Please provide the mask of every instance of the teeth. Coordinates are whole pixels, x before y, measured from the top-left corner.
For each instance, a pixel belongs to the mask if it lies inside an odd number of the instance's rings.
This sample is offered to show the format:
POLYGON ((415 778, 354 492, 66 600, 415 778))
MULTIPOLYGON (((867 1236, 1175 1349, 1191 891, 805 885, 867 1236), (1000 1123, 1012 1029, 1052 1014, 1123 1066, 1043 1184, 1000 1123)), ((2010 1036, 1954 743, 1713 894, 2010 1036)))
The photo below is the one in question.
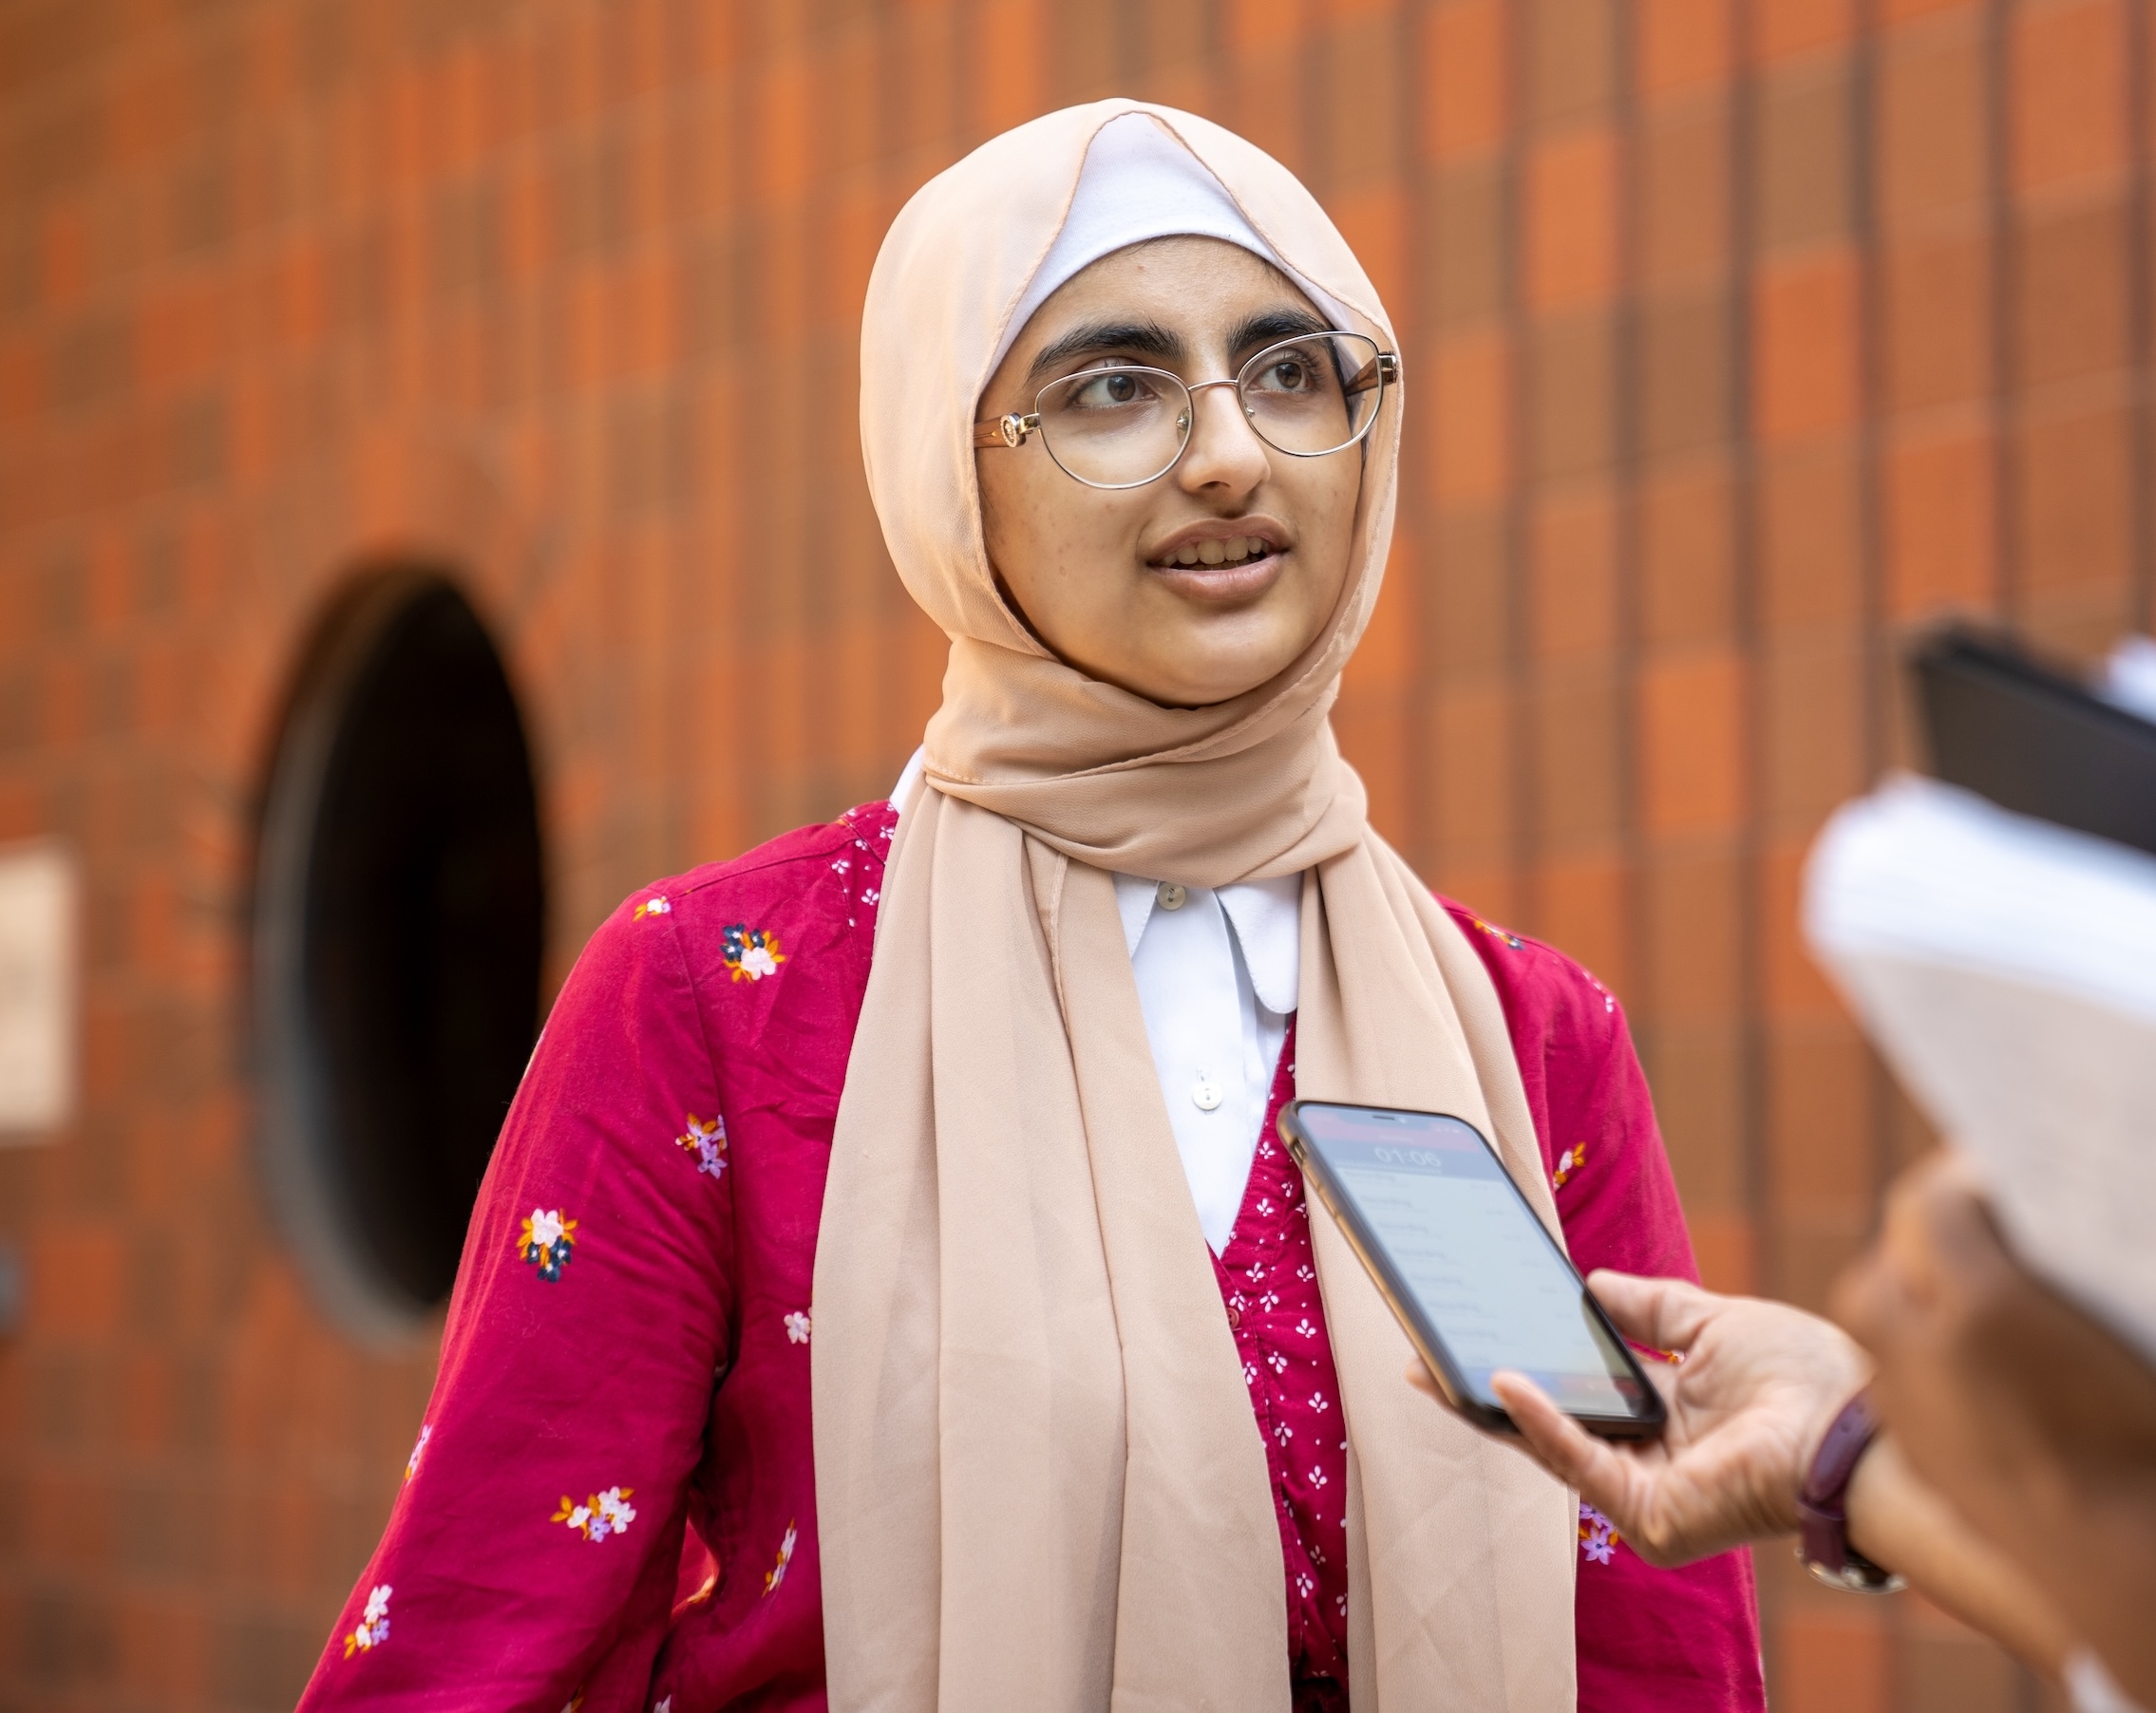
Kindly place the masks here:
POLYGON ((1178 564, 1182 566, 1236 564, 1266 556, 1272 550, 1267 542, 1258 537, 1235 537, 1224 540, 1209 539, 1194 544, 1187 544, 1163 556, 1162 564, 1178 564))

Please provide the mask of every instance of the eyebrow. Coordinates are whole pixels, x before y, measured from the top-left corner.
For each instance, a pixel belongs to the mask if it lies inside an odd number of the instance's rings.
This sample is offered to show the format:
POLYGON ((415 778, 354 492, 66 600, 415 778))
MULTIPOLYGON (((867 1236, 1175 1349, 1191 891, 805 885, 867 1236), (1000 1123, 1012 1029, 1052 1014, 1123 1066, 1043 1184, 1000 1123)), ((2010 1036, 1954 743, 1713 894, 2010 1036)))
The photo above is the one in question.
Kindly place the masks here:
POLYGON ((1043 348, 1031 365, 1029 379, 1035 380, 1072 358, 1124 350, 1171 363, 1182 359, 1186 350, 1180 337, 1154 322, 1121 321, 1083 324, 1043 348))
POLYGON ((1228 341, 1228 351, 1234 356, 1284 340, 1333 330, 1328 323, 1307 311, 1294 308, 1280 308, 1263 311, 1247 318, 1233 330, 1228 341))

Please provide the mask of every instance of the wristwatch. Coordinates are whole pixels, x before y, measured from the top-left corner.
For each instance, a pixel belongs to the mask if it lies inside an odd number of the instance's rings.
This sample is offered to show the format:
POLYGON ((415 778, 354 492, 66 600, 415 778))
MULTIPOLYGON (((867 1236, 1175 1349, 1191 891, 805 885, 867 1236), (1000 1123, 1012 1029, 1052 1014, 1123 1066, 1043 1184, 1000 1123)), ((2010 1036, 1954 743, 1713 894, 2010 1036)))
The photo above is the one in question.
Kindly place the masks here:
POLYGON ((1844 1405, 1823 1439, 1797 1498, 1801 1529, 1798 1555, 1816 1578, 1831 1587, 1863 1593, 1887 1593, 1904 1587, 1902 1578, 1867 1559, 1851 1545, 1847 1537, 1846 1497, 1854 1472, 1879 1432, 1866 1389, 1861 1390, 1844 1405))

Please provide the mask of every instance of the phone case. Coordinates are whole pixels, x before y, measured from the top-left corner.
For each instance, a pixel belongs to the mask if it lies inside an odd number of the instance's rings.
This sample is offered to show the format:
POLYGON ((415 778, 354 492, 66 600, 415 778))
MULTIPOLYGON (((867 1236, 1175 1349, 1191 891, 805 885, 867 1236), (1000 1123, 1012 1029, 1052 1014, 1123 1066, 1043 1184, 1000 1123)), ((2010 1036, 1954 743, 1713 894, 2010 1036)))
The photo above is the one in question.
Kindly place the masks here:
MULTIPOLYGON (((1426 1317, 1419 1303, 1373 1232, 1367 1227, 1352 1198, 1339 1191, 1322 1156, 1303 1130, 1299 1110, 1308 1103, 1352 1108, 1356 1102, 1296 1102, 1284 1104, 1277 1120, 1278 1132, 1308 1182, 1342 1232, 1451 1405, 1460 1414, 1488 1432, 1516 1434, 1518 1430, 1506 1411, 1473 1397, 1439 1330, 1426 1317)), ((1557 1254, 1572 1273, 1594 1314, 1620 1352, 1653 1408, 1650 1416, 1618 1418, 1571 1415, 1586 1431, 1610 1440, 1658 1439, 1667 1421, 1661 1394, 1560 1249, 1557 1254)), ((1507 1173, 1504 1178, 1527 1218, 1540 1222, 1507 1173)), ((1454 1115, 1429 1114, 1453 1119, 1473 1132, 1486 1149, 1490 1145, 1476 1127, 1454 1115)), ((1384 1111, 1409 1110, 1365 1106, 1362 1110, 1384 1111)))

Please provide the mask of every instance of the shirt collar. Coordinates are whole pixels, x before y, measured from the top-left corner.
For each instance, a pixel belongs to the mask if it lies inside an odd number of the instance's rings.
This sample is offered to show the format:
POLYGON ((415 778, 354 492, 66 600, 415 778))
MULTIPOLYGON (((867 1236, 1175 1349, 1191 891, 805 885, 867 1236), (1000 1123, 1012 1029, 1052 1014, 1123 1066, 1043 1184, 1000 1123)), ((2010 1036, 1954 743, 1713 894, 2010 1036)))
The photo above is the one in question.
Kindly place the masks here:
MULTIPOLYGON (((1299 989, 1299 934, 1301 875, 1238 883, 1218 890, 1216 895, 1230 922, 1258 998, 1270 1010, 1282 1016, 1296 1010, 1299 989)), ((1129 954, 1134 957, 1157 905, 1158 882, 1119 873, 1113 876, 1120 915, 1129 954)))

